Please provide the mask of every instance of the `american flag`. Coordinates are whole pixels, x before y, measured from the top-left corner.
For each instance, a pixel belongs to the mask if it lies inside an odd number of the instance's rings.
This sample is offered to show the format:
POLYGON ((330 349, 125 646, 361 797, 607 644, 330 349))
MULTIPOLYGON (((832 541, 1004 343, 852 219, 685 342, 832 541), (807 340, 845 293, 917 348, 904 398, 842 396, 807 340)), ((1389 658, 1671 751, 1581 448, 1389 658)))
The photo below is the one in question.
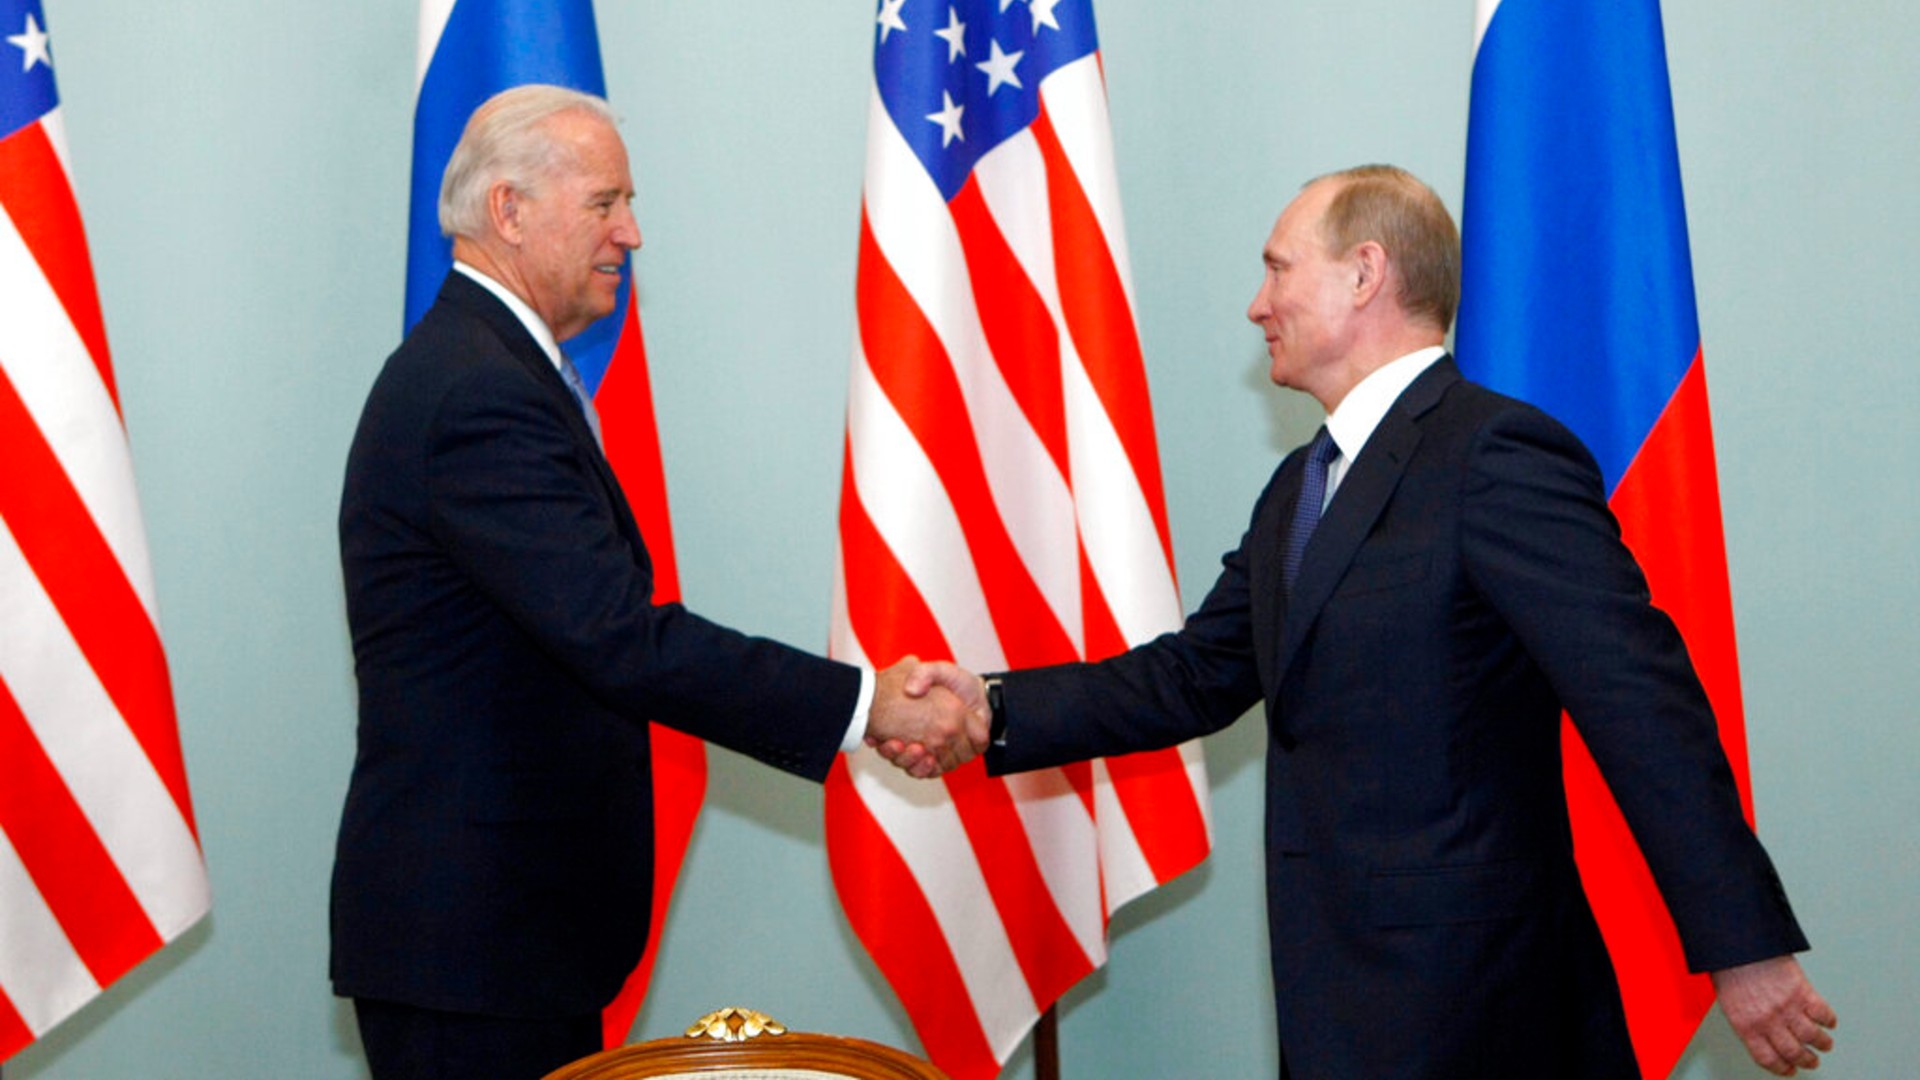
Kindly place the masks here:
MULTIPOLYGON (((834 656, 884 665, 909 652, 986 671, 1108 656, 1182 623, 1123 233, 1103 78, 1090 0, 883 0, 875 13, 874 72, 857 277, 858 334, 851 369, 832 642, 834 656)), ((1041 1011, 1106 959, 1106 922, 1116 908, 1195 865, 1211 847, 1211 822, 1200 750, 1188 747, 995 780, 974 764, 932 784, 906 779, 867 750, 842 760, 827 783, 827 842, 837 889, 855 930, 902 1000, 930 1057, 959 1080, 994 1076, 1041 1011)))
MULTIPOLYGON (((1479 0, 1463 220, 1464 281, 1456 338, 1461 367, 1476 380, 1542 406, 1577 432, 1599 461, 1624 538, 1644 568, 1654 601, 1674 618, 1707 692, 1751 822, 1752 811, 1728 575, 1659 0, 1479 0)), ((1677 935, 1648 869, 1584 746, 1568 726, 1566 770, 1578 863, 1619 978, 1635 1050, 1645 1076, 1667 1076, 1715 996, 1706 976, 1688 975, 1677 935)))
POLYGON ((0 1061, 42 1035, 207 913, 210 903, 157 620, 148 554, 91 263, 71 183, 46 21, 38 0, 0 0, 0 809, 0 1061))
MULTIPOLYGON (((470 113, 493 94, 516 85, 547 82, 602 96, 606 95, 592 0, 422 0, 405 325, 411 327, 431 304, 451 264, 451 243, 440 235, 436 210, 441 175, 470 113)), ((567 343, 567 352, 592 393, 601 424, 605 450, 643 534, 654 571, 654 602, 669 603, 680 599, 666 492, 643 339, 627 266, 616 310, 567 343)), ((705 744, 693 737, 656 724, 651 729, 655 814, 654 897, 647 949, 622 993, 604 1012, 604 1038, 609 1047, 624 1043, 645 995, 668 905, 705 791, 705 744)))

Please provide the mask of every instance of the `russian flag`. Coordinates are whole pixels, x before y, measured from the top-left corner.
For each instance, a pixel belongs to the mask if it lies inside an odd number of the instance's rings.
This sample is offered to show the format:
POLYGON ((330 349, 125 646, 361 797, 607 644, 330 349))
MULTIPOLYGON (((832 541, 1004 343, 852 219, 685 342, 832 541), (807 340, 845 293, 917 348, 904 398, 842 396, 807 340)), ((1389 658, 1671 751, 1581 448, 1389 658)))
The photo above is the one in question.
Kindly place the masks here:
MULTIPOLYGON (((527 83, 556 84, 605 97, 605 85, 591 0, 422 0, 405 323, 410 329, 431 304, 451 264, 451 242, 439 234, 437 195, 447 162, 471 112, 496 92, 527 83)), ((662 465, 643 341, 628 266, 616 310, 567 343, 567 350, 591 392, 602 423, 605 451, 640 526, 653 565, 655 603, 680 599, 662 465)), ((652 729, 656 847, 652 920, 646 952, 625 988, 604 1015, 607 1046, 623 1044, 646 991, 669 901, 704 792, 707 770, 701 741, 656 724, 652 729)))
MULTIPOLYGON (((1463 216, 1464 282, 1455 344, 1462 370, 1479 382, 1537 404, 1571 427, 1596 454, 1626 540, 1646 572, 1654 602, 1676 620, 1712 703, 1749 821, 1753 818, 1724 542, 1661 19, 1657 0, 1478 0, 1463 216)), ((1568 727, 1567 777, 1581 871, 1617 970, 1639 1063, 1646 1076, 1667 1076, 1714 999, 1707 977, 1687 974, 1679 941, 1649 873, 1586 750, 1568 727)))

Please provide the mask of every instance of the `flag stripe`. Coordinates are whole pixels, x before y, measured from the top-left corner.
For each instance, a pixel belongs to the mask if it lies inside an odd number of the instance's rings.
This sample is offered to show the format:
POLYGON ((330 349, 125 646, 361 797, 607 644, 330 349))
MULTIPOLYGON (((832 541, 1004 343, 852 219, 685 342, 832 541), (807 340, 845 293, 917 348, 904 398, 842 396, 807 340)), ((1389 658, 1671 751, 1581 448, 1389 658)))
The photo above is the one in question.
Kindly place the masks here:
POLYGON ((0 371, 0 460, 9 461, 12 476, 0 489, 0 517, 10 525, 14 540, 58 610, 58 620, 82 652, 154 771, 165 785, 180 817, 191 824, 192 811, 165 662, 158 635, 125 575, 74 492, 4 371, 0 371))
MULTIPOLYGON (((0 1061, 4 1061, 33 1040, 33 1033, 5 991, 6 980, 0 977, 0 1061)), ((4 923, 0 923, 0 934, 5 932, 4 923)))

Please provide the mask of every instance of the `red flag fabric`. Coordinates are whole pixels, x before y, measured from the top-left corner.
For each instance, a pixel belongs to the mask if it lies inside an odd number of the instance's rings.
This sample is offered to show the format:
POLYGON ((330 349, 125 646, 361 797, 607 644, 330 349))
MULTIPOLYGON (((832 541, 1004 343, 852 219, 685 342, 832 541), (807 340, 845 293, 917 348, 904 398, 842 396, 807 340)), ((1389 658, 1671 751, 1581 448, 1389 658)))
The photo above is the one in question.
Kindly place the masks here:
POLYGON ((71 185, 49 41, 39 2, 0 1, 0 366, 0 627, 0 1059, 5 1061, 205 915, 210 903, 157 619, 147 548, 88 249, 71 185))
MULTIPOLYGON (((857 278, 858 332, 851 373, 831 654, 883 666, 908 653, 987 670, 1105 657, 1181 624, 1145 371, 1135 325, 1100 60, 1089 2, 955 3, 912 13, 886 0, 876 17, 875 68, 857 278)), ((1211 847, 1211 822, 1200 750, 1188 747, 996 780, 975 763, 936 782, 910 781, 868 751, 845 757, 827 781, 827 846, 837 889, 854 929, 905 1005, 928 1055, 957 1080, 994 1077, 1041 1011, 1106 959, 1106 921, 1120 905, 1195 865, 1211 847)))

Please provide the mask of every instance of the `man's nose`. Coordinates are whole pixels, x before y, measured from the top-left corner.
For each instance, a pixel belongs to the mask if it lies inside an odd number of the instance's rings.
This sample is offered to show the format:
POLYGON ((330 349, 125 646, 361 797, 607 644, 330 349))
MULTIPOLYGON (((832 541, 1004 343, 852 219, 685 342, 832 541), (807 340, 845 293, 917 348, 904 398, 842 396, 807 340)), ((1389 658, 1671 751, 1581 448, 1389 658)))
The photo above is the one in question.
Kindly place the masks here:
POLYGON ((622 207, 620 211, 621 216, 612 235, 613 242, 630 251, 642 248, 643 239, 635 216, 630 207, 622 207))

